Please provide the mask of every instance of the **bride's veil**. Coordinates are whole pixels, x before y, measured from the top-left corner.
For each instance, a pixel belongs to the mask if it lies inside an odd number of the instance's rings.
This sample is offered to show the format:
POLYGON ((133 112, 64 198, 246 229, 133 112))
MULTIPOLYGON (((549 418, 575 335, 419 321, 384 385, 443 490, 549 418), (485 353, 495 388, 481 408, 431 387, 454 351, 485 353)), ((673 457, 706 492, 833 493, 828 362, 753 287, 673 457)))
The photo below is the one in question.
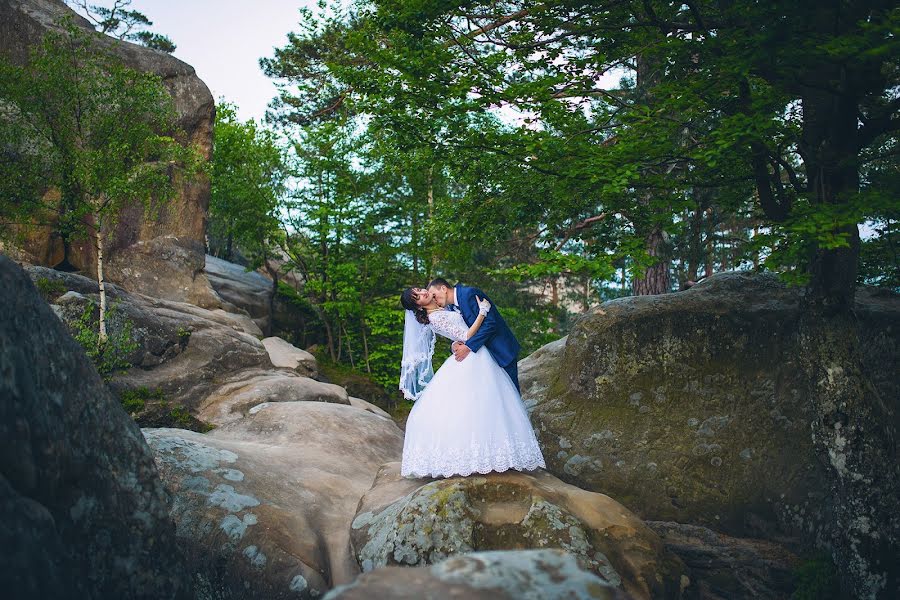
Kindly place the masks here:
POLYGON ((432 358, 435 346, 435 335, 431 328, 418 322, 412 311, 405 310, 405 323, 399 388, 407 399, 416 401, 422 393, 426 385, 433 376, 432 358))

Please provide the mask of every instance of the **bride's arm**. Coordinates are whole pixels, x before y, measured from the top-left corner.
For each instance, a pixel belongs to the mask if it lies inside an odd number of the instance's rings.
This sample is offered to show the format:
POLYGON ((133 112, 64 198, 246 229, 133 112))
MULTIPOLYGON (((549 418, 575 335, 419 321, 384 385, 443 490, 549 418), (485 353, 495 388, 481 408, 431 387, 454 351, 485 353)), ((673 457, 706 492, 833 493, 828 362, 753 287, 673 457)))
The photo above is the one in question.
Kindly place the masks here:
POLYGON ((491 307, 490 301, 483 299, 485 300, 479 299, 477 295, 476 298, 479 308, 479 315, 467 331, 465 339, 467 340, 473 337, 480 328, 485 318, 491 307))

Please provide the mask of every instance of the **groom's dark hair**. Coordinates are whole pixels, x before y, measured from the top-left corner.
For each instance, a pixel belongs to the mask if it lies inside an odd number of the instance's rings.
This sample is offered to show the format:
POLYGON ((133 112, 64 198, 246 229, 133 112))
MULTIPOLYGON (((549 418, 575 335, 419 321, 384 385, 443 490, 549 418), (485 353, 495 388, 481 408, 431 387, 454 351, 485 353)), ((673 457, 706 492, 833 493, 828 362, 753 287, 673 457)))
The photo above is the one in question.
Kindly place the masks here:
POLYGON ((449 288, 453 287, 446 279, 438 277, 434 279, 428 284, 427 288, 435 286, 443 286, 449 288))

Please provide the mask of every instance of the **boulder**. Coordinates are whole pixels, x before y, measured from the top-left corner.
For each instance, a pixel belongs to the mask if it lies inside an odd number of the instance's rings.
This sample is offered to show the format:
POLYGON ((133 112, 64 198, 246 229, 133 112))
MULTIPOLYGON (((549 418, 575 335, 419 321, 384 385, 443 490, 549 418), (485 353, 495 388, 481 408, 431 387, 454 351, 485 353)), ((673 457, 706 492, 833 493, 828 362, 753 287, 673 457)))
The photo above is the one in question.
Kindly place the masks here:
POLYGON ((174 527, 168 515, 167 498, 151 454, 139 430, 107 390, 92 365, 19 267, 0 255, 0 300, 9 318, 0 319, 0 483, 0 545, 5 549, 0 566, 0 585, 6 598, 190 598, 190 582, 176 543, 174 527))
MULTIPOLYGON (((127 283, 130 290, 182 302, 189 302, 206 307, 218 306, 220 301, 204 275, 206 214, 209 201, 209 180, 202 177, 180 183, 176 197, 165 205, 150 219, 139 205, 128 207, 121 216, 114 230, 108 233, 106 277, 109 282, 127 283)), ((131 68, 159 75, 173 98, 178 118, 177 124, 185 140, 195 145, 207 159, 211 156, 214 113, 214 101, 207 87, 197 76, 193 68, 167 53, 98 34, 98 41, 108 47, 131 68)), ((51 0, 0 0, 0 52, 19 65, 27 60, 29 47, 39 42, 46 32, 58 29, 58 20, 68 16, 76 26, 93 31, 92 25, 62 2, 51 0)), ((31 236, 18 253, 21 259, 31 263, 54 265, 63 260, 62 243, 50 227, 31 236)), ((77 268, 89 274, 96 273, 96 257, 92 242, 73 243, 68 260, 77 268)))
POLYGON ((273 286, 271 278, 260 270, 249 270, 245 267, 207 254, 206 259, 206 275, 215 290, 232 311, 246 312, 267 335, 280 336, 305 347, 324 340, 323 328, 313 308, 295 291, 302 288, 304 282, 296 273, 289 270, 286 259, 271 258, 269 265, 279 273, 279 291, 272 298, 273 286))
POLYGON ((665 549, 659 537, 621 504, 604 495, 585 491, 564 483, 545 471, 492 473, 484 476, 456 477, 436 480, 404 478, 400 476, 400 464, 395 462, 382 466, 371 489, 361 500, 352 526, 351 539, 356 557, 364 573, 382 566, 432 564, 454 555, 486 550, 559 548, 573 554, 583 567, 613 585, 638 598, 660 597, 677 598, 689 582, 682 562, 665 549))
MULTIPOLYGON (((345 388, 303 376, 297 372, 316 373, 315 358, 278 338, 270 338, 265 345, 256 338, 262 333, 245 314, 205 309, 191 305, 130 293, 112 284, 108 288, 109 305, 116 308, 110 313, 110 331, 117 331, 128 325, 136 346, 126 358, 133 368, 113 376, 109 386, 121 396, 131 398, 133 417, 144 426, 177 426, 204 431, 211 425, 219 425, 241 418, 254 406, 265 402, 308 401, 350 404, 345 388), (272 365, 271 356, 279 360, 281 368, 272 365), (177 419, 170 418, 174 409, 177 419)), ((26 270, 44 292, 57 315, 74 330, 85 309, 97 305, 97 283, 74 273, 61 273, 45 267, 31 266, 26 270)), ((97 318, 94 307, 92 322, 97 318)))
POLYGON ((574 485, 613 496, 644 519, 701 525, 732 536, 778 540, 786 536, 806 549, 836 547, 836 561, 861 590, 893 589, 897 584, 898 523, 890 499, 900 495, 897 446, 891 443, 900 424, 898 397, 900 296, 860 289, 852 319, 818 314, 804 304, 804 289, 785 286, 775 276, 723 272, 679 293, 615 299, 578 318, 561 350, 559 342, 520 362, 522 387, 550 471, 574 485))
POLYGON ((270 301, 272 293, 272 281, 260 273, 252 270, 248 271, 244 266, 226 261, 210 255, 205 255, 205 272, 211 284, 219 296, 238 310, 245 311, 261 330, 266 330, 269 324, 270 306, 270 301))
POLYGON ((325 600, 418 600, 425 598, 432 600, 454 600, 461 598, 476 600, 543 600, 551 598, 564 598, 574 600, 625 600, 627 595, 595 575, 582 569, 574 557, 560 550, 545 549, 508 551, 476 552, 452 557, 430 566, 414 567, 382 567, 362 575, 353 583, 334 589, 325 596, 325 600))
POLYGON ((282 402, 259 405, 244 418, 227 424, 206 435, 175 429, 144 429, 144 435, 155 452, 161 475, 173 498, 172 513, 188 567, 208 598, 315 598, 334 586, 351 582, 360 571, 349 548, 349 532, 359 499, 369 488, 380 463, 398 458, 402 451, 402 432, 391 422, 349 405, 309 402, 282 402))
POLYGON ((275 367, 293 370, 302 375, 315 378, 318 374, 318 368, 316 359, 312 354, 304 350, 298 348, 286 341, 278 337, 267 337, 262 340, 272 363, 275 367))
POLYGON ((202 421, 218 426, 243 418, 255 407, 264 403, 301 401, 316 402, 330 402, 340 404, 352 404, 345 389, 333 384, 325 383, 291 373, 272 371, 251 372, 243 371, 231 381, 214 390, 203 402, 196 413, 202 421))
POLYGON ((522 398, 527 410, 531 411, 535 406, 546 397, 550 385, 555 378, 565 348, 567 337, 563 337, 540 348, 526 358, 518 362, 520 387, 522 398))

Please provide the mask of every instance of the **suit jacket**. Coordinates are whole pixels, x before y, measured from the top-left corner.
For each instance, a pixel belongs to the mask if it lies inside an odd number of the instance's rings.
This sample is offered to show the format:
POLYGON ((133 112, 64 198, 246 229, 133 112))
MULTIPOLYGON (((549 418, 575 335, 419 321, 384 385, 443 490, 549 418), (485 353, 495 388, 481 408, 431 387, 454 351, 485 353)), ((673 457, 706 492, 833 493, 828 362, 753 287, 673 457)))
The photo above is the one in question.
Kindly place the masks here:
MULTIPOLYGON (((504 368, 517 361, 520 348, 519 343, 503 319, 497 306, 491 301, 491 308, 478 331, 473 337, 466 341, 466 345, 475 353, 484 345, 489 349, 492 355, 499 365, 504 368)), ((476 297, 490 300, 484 292, 477 288, 457 284, 455 287, 456 303, 467 325, 471 326, 478 317, 479 310, 476 297)))

